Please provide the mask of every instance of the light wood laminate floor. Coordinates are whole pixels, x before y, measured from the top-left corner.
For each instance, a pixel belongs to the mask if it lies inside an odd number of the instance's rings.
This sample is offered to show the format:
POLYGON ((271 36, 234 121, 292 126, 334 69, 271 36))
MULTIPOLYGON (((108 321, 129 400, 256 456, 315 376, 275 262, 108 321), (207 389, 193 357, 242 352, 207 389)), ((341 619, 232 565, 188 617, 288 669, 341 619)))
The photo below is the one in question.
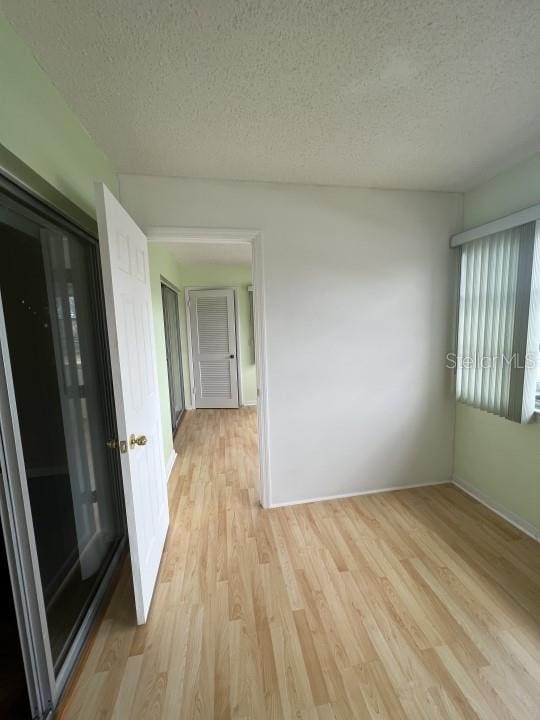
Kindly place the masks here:
POLYGON ((540 718, 540 546, 454 487, 445 485, 262 511, 254 490, 258 467, 254 413, 253 409, 188 412, 177 438, 178 459, 170 484, 171 526, 148 625, 136 628, 128 566, 124 571, 62 715, 65 720, 96 718, 238 719, 387 720, 437 720, 441 718, 531 720, 540 718))

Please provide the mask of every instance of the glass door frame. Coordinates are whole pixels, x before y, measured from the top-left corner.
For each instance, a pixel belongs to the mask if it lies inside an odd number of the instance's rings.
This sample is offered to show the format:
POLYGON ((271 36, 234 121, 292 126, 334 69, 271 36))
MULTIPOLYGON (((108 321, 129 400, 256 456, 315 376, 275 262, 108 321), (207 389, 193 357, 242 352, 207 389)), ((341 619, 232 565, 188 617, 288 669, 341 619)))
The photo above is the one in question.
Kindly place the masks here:
MULTIPOLYGON (((55 675, 50 643, 29 495, 2 302, 0 294, 0 509, 24 663, 30 704, 33 718, 49 717, 57 706, 79 658, 100 607, 126 553, 127 543, 125 515, 122 511, 122 536, 103 575, 59 671, 55 675)), ((94 278, 94 290, 99 318, 99 340, 104 360, 106 384, 103 390, 106 396, 106 414, 112 437, 116 436, 116 421, 110 364, 107 360, 109 351, 97 238, 36 197, 0 171, 0 194, 2 201, 15 210, 34 217, 39 222, 61 228, 94 245, 92 274, 94 278)), ((123 508, 122 480, 119 459, 114 457, 115 491, 123 508)))
POLYGON ((21 441, 15 407, 14 387, 9 360, 6 331, 1 296, 0 297, 0 467, 2 478, 0 486, 0 510, 11 582, 27 684, 28 697, 33 717, 42 717, 45 711, 53 706, 52 689, 55 682, 37 555, 21 441))

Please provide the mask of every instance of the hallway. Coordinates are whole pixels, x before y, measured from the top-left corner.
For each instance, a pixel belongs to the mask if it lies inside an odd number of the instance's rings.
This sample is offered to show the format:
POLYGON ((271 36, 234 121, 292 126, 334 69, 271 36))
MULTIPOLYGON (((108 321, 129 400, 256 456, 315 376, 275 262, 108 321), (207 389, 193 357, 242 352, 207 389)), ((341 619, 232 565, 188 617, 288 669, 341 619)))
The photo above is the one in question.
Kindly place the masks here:
POLYGON ((447 485, 262 511, 258 504, 255 483, 258 470, 255 410, 188 411, 176 440, 180 454, 170 482, 171 524, 148 625, 136 628, 128 567, 124 571, 61 717, 67 720, 97 718, 238 719, 249 720, 304 718, 314 720, 481 718, 532 718, 538 706, 540 669, 539 597, 537 544, 455 488, 447 485))

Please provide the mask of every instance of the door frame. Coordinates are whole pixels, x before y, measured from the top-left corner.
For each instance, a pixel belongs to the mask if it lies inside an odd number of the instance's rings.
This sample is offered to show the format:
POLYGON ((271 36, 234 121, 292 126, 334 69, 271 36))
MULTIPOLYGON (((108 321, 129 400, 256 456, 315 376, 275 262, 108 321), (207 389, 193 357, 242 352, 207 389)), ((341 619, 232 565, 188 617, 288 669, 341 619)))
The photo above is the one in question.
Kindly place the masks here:
POLYGON ((195 368, 194 368, 191 336, 191 314, 189 292, 197 290, 233 290, 234 298, 235 334, 237 376, 238 390, 238 401, 239 407, 243 407, 243 382, 241 370, 241 361, 242 363, 240 336, 239 310, 238 305, 238 287, 232 286, 215 286, 193 286, 185 287, 184 292, 184 297, 186 317, 188 359, 190 401, 190 409, 196 409, 195 392, 195 368))
MULTIPOLYGON (((178 429, 188 407, 184 379, 184 372, 182 356, 182 343, 181 332, 182 325, 179 307, 181 294, 181 290, 166 278, 164 275, 160 274, 160 286, 164 285, 176 294, 177 298, 177 315, 179 335, 179 349, 180 357, 181 379, 181 391, 182 391, 184 407, 178 418, 175 426, 172 430, 173 434, 173 440, 178 429)), ((165 350, 167 354, 167 348, 166 337, 165 340, 165 350)), ((162 306, 162 314, 164 317, 164 310, 162 306)))
POLYGON ((186 243, 199 243, 250 244, 252 253, 252 266, 255 356, 257 387, 257 418, 260 471, 260 503, 265 509, 271 506, 271 479, 269 447, 268 389, 267 370, 267 341, 264 270, 263 235, 259 229, 242 228, 244 229, 161 226, 151 226, 143 229, 149 242, 186 243))

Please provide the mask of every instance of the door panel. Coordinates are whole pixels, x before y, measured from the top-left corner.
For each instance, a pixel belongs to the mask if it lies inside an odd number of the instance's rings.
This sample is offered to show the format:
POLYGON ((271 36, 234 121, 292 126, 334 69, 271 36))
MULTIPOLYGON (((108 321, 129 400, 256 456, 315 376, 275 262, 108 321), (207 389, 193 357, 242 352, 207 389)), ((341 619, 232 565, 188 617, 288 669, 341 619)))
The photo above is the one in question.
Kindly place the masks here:
POLYGON ((106 187, 98 183, 96 187, 96 201, 112 366, 123 479, 137 618, 139 625, 147 619, 169 522, 167 488, 162 447, 162 435, 153 331, 151 316, 151 300, 146 237, 106 187), (130 443, 130 437, 140 441, 130 443))
POLYGON ((195 407, 200 408, 235 408, 239 406, 235 298, 233 289, 189 290, 189 300, 191 335, 195 394, 195 407))

